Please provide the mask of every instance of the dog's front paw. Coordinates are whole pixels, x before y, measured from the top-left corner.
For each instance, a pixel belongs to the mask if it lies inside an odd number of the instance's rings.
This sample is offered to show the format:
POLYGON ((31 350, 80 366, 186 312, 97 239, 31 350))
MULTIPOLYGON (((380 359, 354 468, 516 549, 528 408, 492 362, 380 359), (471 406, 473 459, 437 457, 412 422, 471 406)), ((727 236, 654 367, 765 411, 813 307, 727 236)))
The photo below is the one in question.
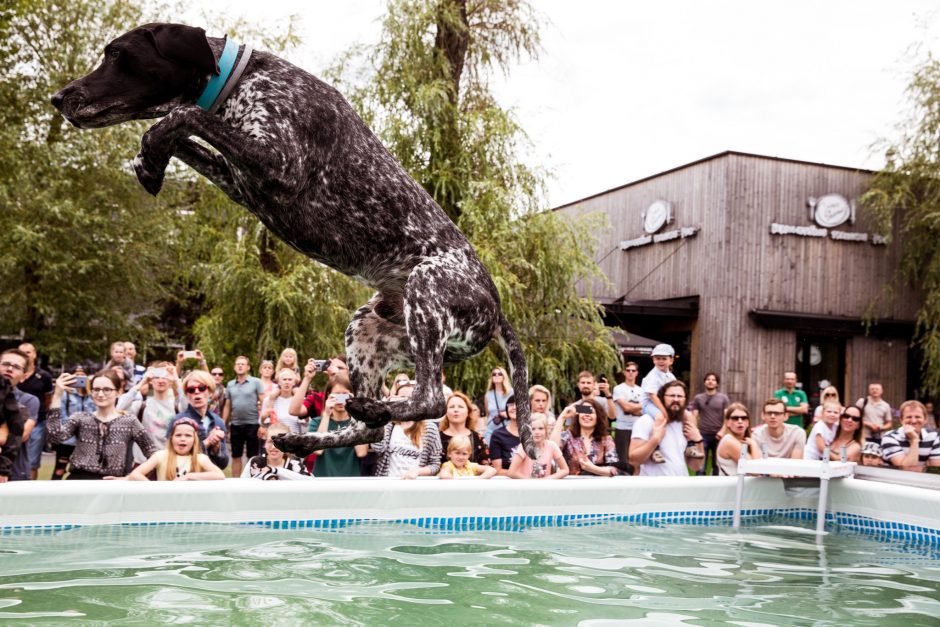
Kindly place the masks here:
POLYGON ((150 164, 141 152, 135 158, 132 164, 135 172, 140 183, 148 193, 155 196, 160 192, 164 179, 166 166, 161 167, 150 164))
POLYGON ((273 442, 276 448, 283 452, 293 454, 304 458, 315 450, 314 442, 310 442, 313 438, 309 436, 294 434, 279 434, 272 437, 273 442))
POLYGON ((393 417, 386 403, 363 397, 356 397, 346 401, 346 410, 352 417, 362 422, 367 426, 371 428, 382 427, 393 419, 393 417))

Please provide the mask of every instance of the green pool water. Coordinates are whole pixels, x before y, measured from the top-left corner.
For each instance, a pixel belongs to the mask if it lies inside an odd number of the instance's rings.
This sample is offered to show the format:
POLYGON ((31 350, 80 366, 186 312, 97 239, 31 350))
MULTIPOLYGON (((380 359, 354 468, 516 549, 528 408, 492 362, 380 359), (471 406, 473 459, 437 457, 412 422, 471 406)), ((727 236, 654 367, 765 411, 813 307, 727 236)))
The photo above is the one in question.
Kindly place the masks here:
POLYGON ((369 524, 336 531, 280 530, 243 526, 96 527, 49 533, 19 532, 0 536, 0 624, 229 625, 489 625, 494 624, 597 625, 940 625, 940 552, 938 548, 845 533, 829 535, 819 547, 809 530, 794 529, 789 519, 753 522, 737 534, 727 527, 643 526, 620 523, 529 529, 522 531, 433 532, 405 525, 369 524))

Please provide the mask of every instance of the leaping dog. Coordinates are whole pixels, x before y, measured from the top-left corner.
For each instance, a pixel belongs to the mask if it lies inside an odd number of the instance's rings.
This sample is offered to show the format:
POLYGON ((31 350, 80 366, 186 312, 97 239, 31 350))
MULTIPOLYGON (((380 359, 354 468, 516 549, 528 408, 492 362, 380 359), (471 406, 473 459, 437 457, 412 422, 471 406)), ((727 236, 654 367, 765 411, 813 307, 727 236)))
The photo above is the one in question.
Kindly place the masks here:
POLYGON ((279 449, 304 455, 314 450, 378 441, 388 421, 439 419, 446 411, 440 379, 444 362, 460 361, 478 354, 495 338, 509 356, 521 438, 529 457, 536 458, 529 423, 526 361, 520 343, 501 310, 497 289, 469 242, 428 193, 409 176, 338 91, 307 72, 270 53, 250 49, 225 38, 206 37, 204 29, 182 25, 157 23, 138 27, 106 44, 102 63, 87 76, 75 80, 52 97, 52 103, 76 128, 99 128, 135 119, 160 118, 143 136, 134 167, 141 185, 154 196, 160 191, 170 158, 179 158, 257 216, 275 234, 302 253, 376 289, 375 295, 356 312, 344 335, 353 398, 346 405, 354 424, 335 432, 276 437, 279 449), (377 400, 389 369, 415 368, 417 386, 408 401, 392 404, 377 400))

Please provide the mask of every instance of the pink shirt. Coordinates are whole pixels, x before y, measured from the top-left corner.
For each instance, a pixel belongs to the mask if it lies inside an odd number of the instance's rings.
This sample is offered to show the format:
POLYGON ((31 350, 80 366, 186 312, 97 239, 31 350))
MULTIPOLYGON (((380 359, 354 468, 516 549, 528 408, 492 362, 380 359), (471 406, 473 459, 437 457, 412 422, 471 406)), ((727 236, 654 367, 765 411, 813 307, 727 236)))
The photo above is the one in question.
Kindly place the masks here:
MULTIPOLYGON (((552 474, 557 471, 558 463, 563 457, 561 450, 553 441, 546 441, 542 443, 542 447, 538 457, 538 461, 542 466, 544 473, 542 476, 532 478, 544 478, 552 474)), ((529 458, 520 444, 513 452, 514 458, 519 456, 522 460, 518 470, 526 476, 531 476, 533 468, 533 460, 529 458)))

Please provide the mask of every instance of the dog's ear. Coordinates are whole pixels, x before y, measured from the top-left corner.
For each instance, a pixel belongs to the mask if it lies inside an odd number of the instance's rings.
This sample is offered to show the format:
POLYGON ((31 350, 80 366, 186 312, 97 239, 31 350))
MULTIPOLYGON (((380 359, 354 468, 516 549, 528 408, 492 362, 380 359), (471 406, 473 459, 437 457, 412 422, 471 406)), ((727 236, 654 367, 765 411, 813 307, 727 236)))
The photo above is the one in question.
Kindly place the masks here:
POLYGON ((145 31, 159 54, 168 59, 192 66, 205 73, 219 74, 219 69, 214 55, 207 41, 204 29, 190 26, 175 24, 155 24, 145 31))

